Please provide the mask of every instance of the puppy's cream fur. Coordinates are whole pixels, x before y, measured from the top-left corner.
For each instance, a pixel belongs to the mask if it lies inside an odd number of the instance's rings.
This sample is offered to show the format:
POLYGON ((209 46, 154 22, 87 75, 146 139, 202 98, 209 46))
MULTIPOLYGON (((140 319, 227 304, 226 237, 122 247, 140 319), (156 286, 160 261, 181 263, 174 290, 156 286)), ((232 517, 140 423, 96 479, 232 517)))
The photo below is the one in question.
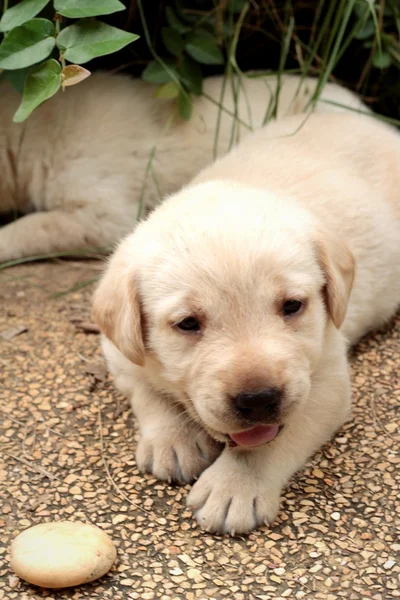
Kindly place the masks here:
MULTIPOLYGON (((204 83, 204 91, 213 101, 205 97, 195 98, 193 115, 189 122, 183 122, 175 113, 173 102, 153 99, 154 86, 127 77, 96 74, 83 83, 55 96, 39 108, 22 124, 12 124, 12 117, 19 103, 19 95, 6 84, 1 84, 0 141, 0 213, 17 211, 25 216, 0 229, 0 262, 31 255, 96 247, 111 250, 116 242, 132 230, 139 214, 154 206, 162 195, 175 192, 212 161, 221 93, 222 77, 207 78, 204 83)), ((216 149, 221 156, 251 129, 257 129, 262 125, 269 103, 275 98, 276 78, 244 79, 239 92, 237 127, 233 127, 235 110, 231 85, 227 85, 216 149)), ((283 81, 278 103, 278 116, 304 111, 315 89, 316 80, 301 81, 296 77, 285 77, 283 81)), ((361 102, 355 95, 333 84, 327 84, 316 107, 317 111, 334 110, 332 102, 355 109, 362 108, 361 102)))
POLYGON ((237 148, 198 175, 191 184, 166 201, 121 244, 111 260, 94 297, 94 316, 105 335, 103 348, 118 388, 130 397, 142 433, 137 452, 137 466, 161 478, 187 481, 200 475, 187 500, 201 526, 210 531, 244 533, 264 522, 273 522, 278 510, 281 490, 293 473, 343 424, 350 414, 350 384, 346 346, 391 317, 400 301, 400 136, 396 131, 367 116, 340 114, 314 114, 306 120, 300 115, 275 122, 246 139, 237 148), (244 389, 284 388, 284 396, 276 422, 285 427, 272 442, 252 449, 223 447, 229 436, 244 429, 229 400, 244 389), (175 325, 187 316, 194 316, 201 322, 200 334, 183 333, 175 325), (302 299, 305 308, 293 317, 282 316, 282 303, 288 299, 302 299))

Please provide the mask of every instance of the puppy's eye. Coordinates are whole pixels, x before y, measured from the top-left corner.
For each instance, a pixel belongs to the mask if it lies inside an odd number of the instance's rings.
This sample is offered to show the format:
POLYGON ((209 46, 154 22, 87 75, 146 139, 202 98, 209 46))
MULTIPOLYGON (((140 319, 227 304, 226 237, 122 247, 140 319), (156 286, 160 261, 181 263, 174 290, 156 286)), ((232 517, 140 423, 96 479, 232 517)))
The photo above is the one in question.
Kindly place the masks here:
POLYGON ((302 302, 298 300, 288 300, 283 304, 282 311, 283 315, 286 316, 290 316, 300 312, 304 306, 303 302, 302 302))
POLYGON ((200 324, 198 320, 194 317, 188 317, 177 323, 176 327, 182 331, 187 332, 196 332, 200 331, 200 324))

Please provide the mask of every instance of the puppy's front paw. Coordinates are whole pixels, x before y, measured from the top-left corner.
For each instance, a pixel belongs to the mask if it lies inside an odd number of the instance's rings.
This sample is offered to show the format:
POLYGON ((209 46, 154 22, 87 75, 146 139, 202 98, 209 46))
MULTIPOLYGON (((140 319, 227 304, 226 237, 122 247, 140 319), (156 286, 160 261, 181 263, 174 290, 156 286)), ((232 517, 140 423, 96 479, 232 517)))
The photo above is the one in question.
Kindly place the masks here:
POLYGON ((271 523, 275 518, 279 509, 280 487, 267 479, 262 473, 252 470, 251 459, 248 463, 246 458, 232 456, 227 459, 227 453, 232 452, 227 449, 214 464, 205 471, 194 485, 188 497, 187 502, 200 526, 207 531, 214 533, 244 534, 264 523, 271 523))
POLYGON ((222 450, 222 445, 214 441, 207 433, 184 421, 179 419, 173 426, 163 423, 148 430, 144 430, 137 447, 136 460, 139 470, 151 473, 157 478, 162 480, 189 483, 197 477, 215 460, 222 450))

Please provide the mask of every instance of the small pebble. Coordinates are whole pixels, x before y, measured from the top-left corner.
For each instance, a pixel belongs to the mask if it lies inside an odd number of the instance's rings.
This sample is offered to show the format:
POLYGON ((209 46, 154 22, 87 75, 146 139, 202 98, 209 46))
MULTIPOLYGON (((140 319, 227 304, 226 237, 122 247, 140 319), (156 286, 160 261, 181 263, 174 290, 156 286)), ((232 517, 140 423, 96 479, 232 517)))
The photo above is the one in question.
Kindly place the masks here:
POLYGON ((334 512, 331 514, 331 518, 336 521, 339 521, 340 519, 340 513, 336 512, 334 512))
POLYGON ((25 530, 14 539, 11 546, 11 568, 19 577, 32 584, 42 587, 54 589, 76 586, 98 579, 110 570, 116 558, 116 550, 109 536, 101 529, 93 525, 76 522, 64 521, 40 524, 25 530))

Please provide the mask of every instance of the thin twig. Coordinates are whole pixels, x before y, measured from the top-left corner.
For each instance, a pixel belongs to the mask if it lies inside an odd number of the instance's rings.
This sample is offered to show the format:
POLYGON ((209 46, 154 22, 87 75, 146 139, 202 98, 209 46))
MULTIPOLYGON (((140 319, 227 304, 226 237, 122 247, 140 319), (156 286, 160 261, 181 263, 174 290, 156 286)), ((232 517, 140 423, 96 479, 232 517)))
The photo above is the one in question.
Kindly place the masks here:
POLYGON ((17 265, 42 260, 47 260, 55 258, 72 256, 86 258, 103 259, 105 255, 109 253, 105 250, 99 249, 95 251, 86 250, 78 251, 63 251, 45 254, 31 256, 18 259, 11 260, 0 264, 0 270, 6 269, 17 265))
POLYGON ((33 438, 32 447, 30 450, 31 453, 33 453, 35 447, 36 441, 36 434, 38 422, 35 418, 32 426, 26 426, 25 431, 24 437, 22 441, 22 449, 24 456, 27 456, 26 442, 27 438, 31 435, 33 435, 33 438))
POLYGON ((40 421, 44 426, 47 430, 55 435, 65 439, 71 440, 72 438, 69 437, 64 434, 58 432, 48 426, 43 418, 41 418, 40 421))
MULTIPOLYGON (((8 415, 5 411, 1 411, 7 418, 8 419, 17 424, 23 427, 26 427, 27 424, 15 418, 10 415, 8 415)), ((8 388, 11 389, 13 388, 8 388)))
POLYGON ((9 457, 15 460, 20 462, 32 470, 40 474, 41 474, 51 480, 59 480, 61 479, 57 476, 52 474, 40 466, 30 462, 27 460, 21 457, 8 453, 4 453, 4 455, 9 457))
MULTIPOLYGON (((48 426, 43 418, 40 418, 39 421, 40 422, 44 425, 47 430, 60 437, 67 439, 72 439, 67 436, 56 431, 48 426)), ((27 423, 25 423, 13 417, 0 409, 0 412, 3 412, 4 415, 13 422, 23 427, 27 427, 27 423)))

